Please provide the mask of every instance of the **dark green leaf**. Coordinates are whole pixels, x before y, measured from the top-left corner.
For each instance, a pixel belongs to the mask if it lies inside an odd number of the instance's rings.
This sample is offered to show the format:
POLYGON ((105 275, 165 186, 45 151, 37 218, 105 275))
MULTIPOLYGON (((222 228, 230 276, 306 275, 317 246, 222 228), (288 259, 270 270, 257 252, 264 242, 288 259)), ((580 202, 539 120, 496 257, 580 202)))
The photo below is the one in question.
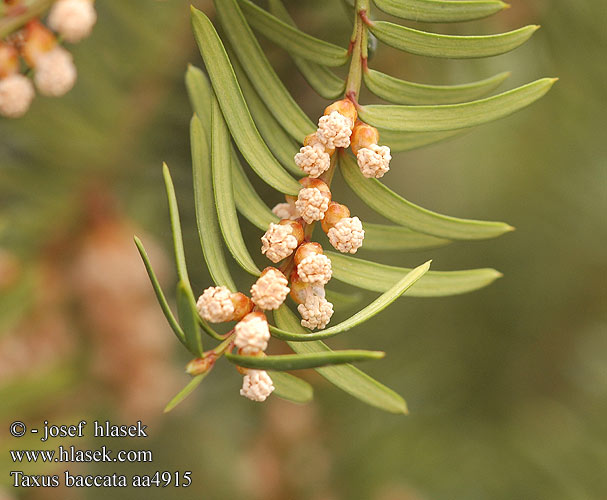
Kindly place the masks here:
POLYGON ((232 157, 232 178, 236 205, 239 212, 254 225, 265 232, 268 228, 270 223, 276 223, 280 220, 274 215, 254 189, 242 168, 234 151, 232 157))
POLYGON ((490 122, 507 116, 531 104, 546 94, 557 79, 544 78, 512 90, 485 99, 459 104, 428 106, 380 105, 362 106, 359 111, 360 118, 371 125, 400 132, 433 132, 466 128, 490 122))
MULTIPOLYGON (((311 61, 298 57, 291 53, 291 57, 302 75, 313 89, 322 97, 326 99, 336 99, 345 93, 345 81, 336 75, 326 67, 311 61)), ((284 6, 281 0, 268 0, 269 8, 270 12, 283 21, 295 27, 295 23, 284 6)))
POLYGON ((395 48, 415 54, 425 56, 447 58, 479 58, 499 55, 511 51, 526 42, 539 27, 535 25, 528 26, 509 32, 491 35, 472 36, 446 35, 426 32, 384 21, 375 21, 368 29, 381 41, 395 48))
MULTIPOLYGON (((296 140, 301 143, 306 135, 313 133, 316 128, 294 100, 282 83, 271 66, 245 19, 236 0, 223 0, 214 2, 224 30, 244 69, 256 90, 268 108, 284 129, 296 140)), ((200 18, 204 14, 195 11, 194 19, 200 18)), ((205 41, 201 39, 201 46, 205 41)), ((218 85, 222 84, 218 80, 218 85)), ((228 110, 224 110, 226 115, 228 110)))
POLYGON ((482 239, 494 237, 513 230, 512 226, 499 222, 489 222, 455 218, 439 214, 420 207, 406 200, 391 190, 376 179, 367 179, 362 175, 354 158, 348 155, 343 155, 340 161, 340 170, 346 182, 355 193, 370 207, 391 221, 416 231, 436 236, 441 238, 458 239, 482 239))
POLYGON ((304 174, 294 162, 294 157, 299 151, 299 144, 293 139, 287 133, 276 120, 256 92, 238 61, 232 56, 233 67, 242 91, 256 125, 262 137, 271 151, 277 159, 289 172, 300 177, 304 174))
POLYGON ((220 334, 213 329, 208 322, 198 315, 198 318, 197 316, 199 326, 210 336, 216 340, 220 341, 224 341, 225 337, 220 334))
MULTIPOLYGON (((210 194, 213 187, 212 170, 210 152, 205 134, 200 121, 196 115, 192 119, 190 127, 192 156, 194 192, 197 226, 204 257, 211 277, 217 286, 226 286, 235 293, 236 286, 232 278, 224 255, 214 199, 210 194)), ((212 100, 209 100, 208 106, 209 112, 208 124, 210 129, 210 112, 212 100)))
MULTIPOLYGON (((409 273, 412 269, 386 265, 332 252, 325 252, 332 262, 333 278, 357 287, 378 292, 384 292, 409 273)), ((454 295, 466 293, 483 288, 502 276, 498 271, 488 268, 456 271, 429 271, 418 281, 413 285, 407 293, 407 297, 437 297, 454 295)))
POLYGON ((331 365, 345 364, 360 361, 364 361, 380 359, 386 356, 384 352, 376 351, 354 350, 346 350, 342 351, 334 351, 318 353, 276 355, 270 355, 262 357, 237 355, 226 353, 225 357, 231 362, 239 366, 247 368, 266 370, 284 371, 314 368, 331 365))
POLYGON ((498 87, 511 73, 504 72, 483 80, 466 84, 454 85, 431 85, 408 82, 368 68, 363 74, 365 84, 369 90, 379 97, 393 103, 399 104, 430 105, 457 103, 477 99, 489 93, 498 87))
POLYGON ((381 144, 389 146, 392 152, 400 152, 407 151, 419 148, 442 141, 457 135, 460 135, 466 131, 466 129, 461 130, 434 132, 401 132, 378 128, 381 144))
POLYGON ((166 406, 163 413, 167 413, 172 410, 185 399, 197 388, 208 373, 201 374, 194 377, 191 380, 166 406))
POLYGON ((330 289, 325 288, 326 299, 333 304, 335 309, 342 311, 352 308, 358 305, 361 301, 363 297, 362 294, 354 292, 346 293, 340 292, 330 289))
MULTIPOLYGON (((401 396, 352 365, 345 365, 320 368, 315 370, 326 379, 344 391, 367 404, 392 413, 408 414, 407 407, 401 396)), ((292 332, 305 333, 305 329, 301 327, 297 318, 284 304, 274 314, 274 319, 279 327, 292 332)), ((309 342, 288 342, 291 348, 299 354, 330 352, 330 348, 320 341, 311 341, 309 342)))
POLYGON ((214 96, 208 77, 204 74, 202 70, 190 64, 187 69, 185 77, 186 87, 191 105, 194 112, 199 118, 206 135, 207 143, 210 143, 211 108, 211 104, 214 96))
POLYGON ((315 333, 299 333, 283 330, 270 325, 270 330, 273 336, 283 340, 307 342, 307 341, 327 338, 347 331, 357 326, 370 319, 382 311, 398 298, 428 271, 431 261, 429 261, 412 270, 405 276, 401 278, 398 282, 367 306, 346 320, 334 326, 315 333))
POLYGON ((364 222, 363 225, 365 232, 363 247, 367 250, 415 250, 440 247, 451 243, 450 240, 444 239, 413 231, 405 227, 364 222))
POLYGON ((466 21, 477 19, 489 16, 507 7, 506 3, 495 0, 473 0, 469 1, 437 0, 374 0, 375 5, 382 11, 400 18, 415 21, 440 23, 466 21))
POLYGON ((228 130, 218 103, 214 99, 212 109, 212 155, 213 187, 220 228, 229 251, 241 267, 250 274, 257 276, 260 272, 251 257, 244 242, 238 221, 232 179, 231 151, 228 130))
POLYGON ((189 285, 189 280, 185 255, 184 251, 182 234, 178 206, 173 183, 168 166, 164 162, 163 167, 163 174, 169 206, 169 213, 172 231, 175 258, 178 276, 181 280, 189 285))
POLYGON ((179 281, 177 288, 177 308, 181 326, 185 335, 185 339, 186 345, 192 354, 200 357, 203 353, 202 341, 199 328, 198 314, 195 301, 190 286, 182 281, 179 281))
MULTIPOLYGON (((181 228, 178 207, 173 184, 167 164, 163 165, 163 172, 169 203, 169 210, 172 228, 174 246, 176 263, 179 280, 182 286, 187 288, 188 293, 191 297, 192 302, 195 302, 188 276, 181 228)), ((209 150, 204 144, 204 134, 200 131, 198 131, 196 143, 196 147, 200 146, 200 159, 204 160, 204 152, 209 150)), ((215 332, 211 333, 211 328, 201 318, 197 318, 200 325, 209 333, 213 336, 217 335, 215 332)), ((193 344, 189 342, 189 337, 186 333, 184 336, 184 345, 191 349, 193 344)), ((207 227, 203 234, 208 234, 210 229, 207 227)), ((164 315, 171 310, 167 308, 164 315)), ((231 283, 231 278, 228 273, 228 277, 231 283)), ((158 287, 157 295, 160 290, 158 287)))
POLYGON ((313 390, 312 386, 303 380, 290 374, 282 372, 270 372, 269 374, 275 387, 273 394, 281 398, 295 403, 302 404, 307 403, 313 399, 313 390))
POLYGON ((183 345, 187 347, 184 333, 174 316, 170 308, 149 260, 147 253, 142 243, 138 237, 134 237, 135 243, 145 266, 146 270, 159 304, 172 330, 183 345))
POLYGON ((290 53, 325 66, 342 66, 348 61, 348 50, 324 41, 307 34, 262 9, 248 0, 240 0, 243 12, 250 25, 270 40, 285 49, 290 53))
POLYGON ((214 91, 234 140, 247 162, 260 177, 268 184, 283 193, 294 195, 298 193, 300 186, 292 177, 288 175, 273 156, 265 144, 254 124, 247 107, 233 70, 222 43, 209 19, 201 12, 192 8, 192 22, 195 36, 212 83, 214 91))

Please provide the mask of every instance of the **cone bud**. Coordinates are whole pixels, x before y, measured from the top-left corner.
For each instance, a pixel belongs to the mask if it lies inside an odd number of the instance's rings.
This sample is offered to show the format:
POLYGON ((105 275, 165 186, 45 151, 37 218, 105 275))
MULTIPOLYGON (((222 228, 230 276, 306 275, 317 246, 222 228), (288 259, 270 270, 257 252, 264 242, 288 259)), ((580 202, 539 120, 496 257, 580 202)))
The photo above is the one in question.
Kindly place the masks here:
POLYGON ((356 123, 357 117, 357 113, 356 108, 354 104, 350 99, 344 98, 344 99, 337 101, 326 107, 324 111, 324 115, 329 115, 331 112, 336 111, 345 116, 350 118, 352 124, 356 123))
POLYGON ((21 47, 21 53, 27 64, 31 67, 35 67, 37 59, 43 54, 48 52, 54 48, 57 44, 57 40, 54 34, 38 20, 33 20, 28 22, 25 28, 24 42, 21 47))
POLYGON ((251 299, 239 291, 231 295, 230 298, 231 301, 234 306, 234 311, 232 319, 234 321, 239 321, 253 310, 254 305, 251 299))
POLYGON ((300 184, 305 188, 315 188, 317 189, 330 198, 331 194, 330 188, 325 182, 320 179, 310 177, 306 177, 299 180, 300 184))
POLYGON ((305 146, 319 146, 324 148, 325 152, 332 156, 335 151, 335 148, 330 148, 326 147, 318 137, 316 133, 305 136, 303 144, 305 146))
POLYGON ((211 351, 204 354, 203 357, 192 359, 186 366, 186 373, 192 376, 195 376, 203 374, 209 371, 213 366, 217 358, 216 354, 211 351))
POLYGON ((368 148, 373 144, 377 144, 379 140, 379 133, 377 129, 365 123, 358 121, 353 130, 351 137, 351 149, 354 154, 357 155, 359 150, 363 148, 368 148))
POLYGON ((277 224, 282 225, 286 225, 292 228, 292 234, 297 240, 298 246, 303 242, 304 238, 304 231, 303 227, 301 223, 297 221, 287 219, 283 219, 277 224))
POLYGON ((336 202, 331 202, 323 220, 321 222, 322 229, 326 233, 333 227, 334 227, 336 223, 345 218, 350 217, 350 212, 347 206, 340 204, 336 202))
POLYGON ((299 304, 305 301, 306 294, 306 290, 310 285, 301 281, 297 272, 296 267, 292 272, 290 278, 290 296, 295 302, 299 304))
POLYGON ((0 41, 0 79, 12 74, 17 73, 19 69, 19 55, 17 49, 11 45, 0 41))
POLYGON ((300 264, 302 260, 303 260, 307 257, 315 255, 323 254, 323 250, 321 245, 316 242, 308 242, 299 246, 295 254, 294 258, 294 262, 296 266, 300 264))

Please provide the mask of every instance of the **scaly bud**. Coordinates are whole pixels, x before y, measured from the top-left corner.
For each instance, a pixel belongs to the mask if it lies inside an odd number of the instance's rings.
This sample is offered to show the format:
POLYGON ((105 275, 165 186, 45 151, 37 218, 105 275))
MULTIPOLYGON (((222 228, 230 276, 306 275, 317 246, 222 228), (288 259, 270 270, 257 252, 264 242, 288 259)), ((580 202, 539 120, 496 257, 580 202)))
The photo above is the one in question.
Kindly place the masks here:
POLYGON ((299 180, 299 183, 305 188, 315 188, 322 192, 330 200, 331 192, 329 186, 322 180, 310 177, 306 177, 299 180))
POLYGON ((331 200, 331 192, 327 184, 323 180, 306 177, 299 181, 303 187, 298 194, 298 198, 295 204, 297 210, 299 214, 304 221, 309 224, 315 221, 322 220, 331 200))
POLYGON ((290 295, 293 300, 297 303, 304 303, 306 295, 306 289, 311 285, 300 280, 296 267, 292 272, 290 276, 290 295))
POLYGON ((0 79, 4 78, 9 75, 17 74, 19 70, 19 54, 17 49, 11 45, 0 41, 0 79))
POLYGON ((282 226, 287 226, 291 228, 291 234, 296 238, 298 246, 303 242, 304 238, 304 230, 302 224, 298 221, 282 219, 278 224, 282 226))
POLYGON ((353 122, 347 117, 334 110, 333 112, 320 118, 318 122, 317 135, 324 145, 328 148, 338 148, 336 147, 347 148, 350 144, 350 137, 352 132, 353 122))
POLYGON ((299 218, 299 216, 295 207, 295 203, 284 202, 286 203, 279 203, 272 208, 272 213, 281 219, 295 220, 299 218))
POLYGON ((301 304, 305 302, 306 298, 310 295, 315 295, 325 298, 325 290, 323 285, 309 283, 302 281, 297 272, 297 269, 294 269, 291 274, 290 279, 290 285, 291 289, 290 296, 297 304, 301 304))
POLYGON ((326 107, 324 111, 324 116, 329 115, 333 112, 336 111, 342 115, 350 119, 352 124, 350 128, 356 123, 357 117, 357 111, 355 106, 353 102, 348 98, 344 98, 344 99, 337 101, 326 107))
POLYGON ((319 243, 315 242, 307 242, 301 245, 300 245, 295 254, 294 259, 294 264, 297 266, 303 260, 308 257, 316 255, 322 255, 323 251, 322 247, 319 243))
POLYGON ((331 156, 335 153, 335 148, 327 148, 318 136, 316 132, 308 135, 304 139, 303 146, 322 146, 325 152, 331 156))
POLYGON ((379 133, 377 129, 365 123, 357 121, 351 136, 351 149, 355 156, 361 148, 368 148, 373 144, 378 144, 379 140, 379 133))
POLYGON ((347 206, 340 204, 336 202, 332 201, 329 205, 328 209, 325 213, 325 216, 321 222, 321 225, 324 232, 327 233, 336 223, 345 218, 350 217, 350 212, 347 206))
POLYGON ((329 258, 323 254, 322 248, 319 243, 311 242, 300 246, 295 255, 294 262, 297 268, 297 273, 301 281, 314 284, 319 284, 324 285, 330 280, 332 275, 331 262, 329 258))
POLYGON ((231 321, 239 321, 253 309, 253 304, 250 298, 239 292, 233 293, 226 287, 223 286, 219 287, 208 287, 199 298, 197 302, 197 309, 202 318, 209 322, 216 323, 231 321))
POLYGON ((350 211, 346 206, 332 201, 321 224, 323 230, 327 235, 332 246, 339 251, 343 253, 356 253, 357 249, 362 246, 364 238, 364 232, 361 221, 358 217, 350 217, 350 211))
POLYGON ((295 249, 300 245, 304 238, 304 231, 300 222, 284 219, 277 224, 271 223, 265 234, 261 237, 262 245, 261 251, 267 258, 276 263, 292 254, 295 249))
POLYGON ((37 61, 40 56, 54 49, 57 45, 57 40, 53 33, 48 29, 38 20, 32 20, 27 23, 24 30, 24 39, 21 48, 21 53, 29 67, 35 67, 37 61))
POLYGON ((209 371, 213 366, 217 358, 216 354, 210 350, 200 358, 196 358, 190 361, 186 366, 186 373, 192 376, 195 376, 203 374, 209 371))
POLYGON ((34 81, 41 94, 54 97, 61 96, 68 92, 74 85, 77 77, 77 73, 72 56, 68 51, 59 45, 54 34, 38 21, 34 20, 26 24, 24 39, 21 45, 21 52, 28 65, 34 69, 34 81))
POLYGON ((241 292, 238 292, 231 294, 230 299, 232 303, 234 308, 234 312, 232 314, 231 321, 239 321, 253 310, 254 304, 252 300, 241 292))
POLYGON ((296 268, 291 275, 291 280, 290 284, 291 288, 291 297, 298 305, 297 309, 301 316, 301 325, 310 329, 319 328, 324 328, 329 322, 333 313, 333 305, 325 299, 325 289, 323 284, 306 282, 301 279, 296 268))
POLYGON ((202 318, 209 322, 216 323, 230 321, 233 317, 235 308, 231 298, 231 292, 227 287, 221 286, 219 287, 210 287, 206 289, 198 299, 197 304, 197 309, 202 318))

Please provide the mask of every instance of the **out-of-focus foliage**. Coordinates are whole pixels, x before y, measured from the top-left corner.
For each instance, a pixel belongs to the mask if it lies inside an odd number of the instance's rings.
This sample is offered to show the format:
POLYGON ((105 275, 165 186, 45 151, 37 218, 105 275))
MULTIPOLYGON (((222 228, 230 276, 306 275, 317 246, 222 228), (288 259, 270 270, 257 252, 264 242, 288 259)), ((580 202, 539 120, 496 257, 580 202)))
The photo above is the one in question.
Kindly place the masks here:
MULTIPOLYGON (((178 498, 405 500, 479 499, 602 500, 607 494, 607 348, 605 228, 607 144, 604 139, 606 66, 601 63, 607 41, 603 25, 607 7, 594 0, 516 0, 504 14, 460 27, 442 26, 445 32, 508 31, 522 24, 542 24, 527 47, 489 61, 443 62, 409 56, 396 67, 392 50, 378 51, 373 67, 406 80, 457 83, 482 79, 509 67, 513 85, 549 73, 562 78, 547 98, 518 115, 431 148, 395 157, 389 185, 414 201, 460 215, 509 220, 518 230, 500 239, 422 252, 442 268, 498 267, 506 276, 480 294, 431 300, 410 299, 369 323, 368 337, 356 333, 356 346, 390 345, 390 356, 371 370, 373 377, 394 381, 393 388, 408 395, 409 418, 381 414, 314 380, 320 405, 304 408, 273 401, 261 410, 238 398, 224 396, 240 383, 229 367, 217 367, 216 382, 200 389, 198 401, 155 423, 148 445, 155 450, 154 470, 193 470, 193 485, 178 498), (407 329, 400 329, 400 315, 408 315, 407 329), (266 481, 256 480, 262 463, 266 481)), ((57 101, 38 99, 25 119, 0 123, 0 193, 4 228, 2 246, 20 259, 40 260, 40 251, 58 236, 68 242, 77 237, 69 231, 83 210, 82 191, 97 176, 118 195, 127 214, 169 247, 159 157, 169 161, 185 214, 192 213, 187 126, 190 113, 182 82, 187 60, 197 61, 189 32, 187 7, 178 2, 118 1, 97 3, 101 15, 94 35, 75 51, 81 78, 72 93, 57 101)), ((351 27, 331 24, 333 12, 342 17, 340 2, 284 2, 301 28, 335 42, 348 35, 351 27)), ((294 72, 287 56, 270 49, 275 66, 312 117, 323 103, 294 72)), ((195 290, 207 285, 196 233, 183 235, 192 262, 190 279, 195 290)), ((47 407, 78 418, 86 417, 79 403, 53 396, 47 407)), ((166 490, 114 491, 111 498, 167 498, 166 490)), ((50 377, 45 384, 23 385, 17 392, 22 398, 38 389, 55 395, 50 377)), ((397 266, 408 267, 420 255, 393 253, 386 256, 397 266)), ((107 498, 107 491, 92 489, 82 492, 83 498, 107 498)), ((262 184, 254 181, 261 196, 274 196, 262 184)), ((85 356, 75 370, 84 374, 89 362, 85 356)), ((109 402, 98 412, 119 413, 109 402)), ((31 418, 45 418, 42 406, 31 418)), ((369 216, 362 205, 352 209, 369 216)))

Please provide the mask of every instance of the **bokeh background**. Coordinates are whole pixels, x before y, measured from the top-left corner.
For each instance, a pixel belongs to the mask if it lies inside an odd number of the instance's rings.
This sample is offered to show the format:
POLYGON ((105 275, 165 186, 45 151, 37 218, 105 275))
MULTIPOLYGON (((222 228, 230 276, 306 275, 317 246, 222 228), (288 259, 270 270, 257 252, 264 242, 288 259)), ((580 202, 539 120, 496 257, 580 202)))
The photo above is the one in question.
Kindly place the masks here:
MULTIPOLYGON (((467 295, 441 299, 404 299, 365 326, 331 342, 332 346, 386 349, 388 358, 363 368, 405 396, 412 414, 407 417, 384 414, 347 396, 313 373, 306 375, 316 388, 315 403, 303 407, 273 399, 260 406, 237 395, 241 376, 222 362, 189 400, 169 415, 162 415, 163 404, 188 380, 182 369, 187 360, 160 314, 132 242, 134 232, 143 238, 167 288, 176 282, 170 256, 170 234, 160 168, 162 160, 170 165, 177 185, 193 284, 200 291, 210 283, 199 248, 193 213, 188 131, 190 110, 182 78, 188 63, 202 65, 189 29, 189 5, 181 1, 122 0, 97 2, 99 20, 92 37, 73 49, 80 76, 76 88, 62 99, 37 99, 27 116, 17 121, 0 120, 0 414, 3 499, 184 498, 274 500, 512 500, 603 500, 607 498, 607 195, 606 85, 607 7, 599 0, 511 0, 512 8, 489 19, 463 25, 432 27, 445 32, 490 33, 535 23, 543 26, 527 45, 509 54, 483 61, 433 61, 380 46, 372 66, 405 79, 431 83, 456 83, 475 80, 506 69, 513 72, 504 89, 548 75, 561 79, 544 99, 518 114, 443 143, 397 156, 386 182, 409 199, 431 209, 456 216, 508 221, 518 230, 496 240, 456 244, 434 251, 372 255, 376 259, 410 267, 432 257, 435 270, 494 266, 506 275, 489 288, 467 295), (152 436, 143 442, 121 442, 123 447, 153 449, 155 463, 120 467, 120 473, 193 470, 193 484, 188 490, 141 489, 15 490, 10 487, 8 450, 18 445, 8 437, 8 424, 17 417, 31 423, 47 420, 58 423, 110 418, 123 423, 144 419, 152 436)), ((346 44, 350 29, 339 1, 285 2, 301 27, 337 43, 346 44)), ((284 53, 266 44, 275 68, 312 118, 326 105, 308 88, 284 53)), ((72 466, 72 473, 113 473, 113 466, 72 466)), ((21 468, 30 473, 56 473, 65 469, 30 465, 21 468)), ((270 204, 280 200, 260 183, 255 184, 270 204)), ((245 239, 255 242, 259 232, 244 222, 245 239)), ((41 443, 23 437, 18 446, 38 448, 41 443)), ((198 7, 212 14, 211 2, 195 2, 198 7)), ((88 440, 79 447, 95 447, 105 443, 88 440)), ((357 205, 357 214, 372 216, 357 205)))

